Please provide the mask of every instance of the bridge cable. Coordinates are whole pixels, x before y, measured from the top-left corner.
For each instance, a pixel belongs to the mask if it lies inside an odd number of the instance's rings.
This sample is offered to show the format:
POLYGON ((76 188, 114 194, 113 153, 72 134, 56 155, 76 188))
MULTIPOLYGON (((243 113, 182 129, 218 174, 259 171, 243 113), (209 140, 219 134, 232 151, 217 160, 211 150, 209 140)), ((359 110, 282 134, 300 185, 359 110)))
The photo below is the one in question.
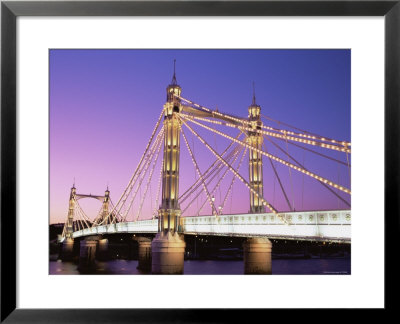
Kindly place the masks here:
POLYGON ((271 211, 279 216, 278 211, 255 190, 253 188, 236 170, 217 153, 203 138, 188 125, 186 121, 182 120, 184 124, 201 142, 219 159, 238 177, 241 182, 245 184, 245 186, 257 196, 271 211))
MULTIPOLYGON (((205 107, 195 103, 194 102, 179 96, 175 95, 176 97, 189 103, 202 110, 207 112, 211 114, 213 118, 223 117, 223 119, 229 119, 236 122, 240 124, 246 124, 251 126, 251 122, 245 119, 228 114, 219 112, 205 107)), ((310 139, 314 139, 327 142, 330 142, 336 145, 341 145, 347 147, 352 145, 348 142, 335 140, 306 132, 308 134, 296 133, 285 130, 288 134, 296 136, 310 139)), ((262 124, 262 128, 271 130, 279 132, 283 132, 284 131, 279 129, 273 128, 262 124)))
MULTIPOLYGON (((256 133, 270 136, 285 140, 285 135, 283 134, 284 130, 279 130, 279 133, 275 132, 267 131, 260 129, 255 129, 250 126, 250 127, 245 126, 244 124, 240 126, 239 125, 227 122, 223 122, 201 117, 193 116, 186 114, 181 113, 181 115, 195 123, 195 119, 215 124, 248 131, 256 132, 256 133)), ((338 151, 351 153, 351 149, 349 149, 350 143, 342 142, 347 144, 343 146, 332 145, 334 144, 328 144, 309 139, 305 139, 293 136, 287 136, 286 134, 286 138, 291 141, 294 141, 310 145, 338 151)), ((287 132, 288 135, 291 132, 287 132)))
MULTIPOLYGON (((302 209, 304 212, 304 174, 302 174, 302 209)), ((305 153, 303 150, 303 166, 305 166, 305 153)))
MULTIPOLYGON (((163 108, 154 128, 144 151, 140 159, 136 169, 128 183, 128 184, 125 189, 121 196, 117 202, 114 208, 111 212, 110 214, 113 214, 115 210, 121 201, 131 183, 136 175, 143 160, 147 152, 159 126, 164 113, 164 108, 163 108)), ((119 213, 118 211, 117 214, 119 213)))
MULTIPOLYGON (((209 180, 208 181, 206 185, 210 185, 211 183, 214 179, 222 170, 222 166, 225 166, 218 160, 217 160, 219 163, 215 168, 204 177, 204 173, 203 176, 204 178, 209 180), (215 175, 212 174, 216 171, 215 175)), ((194 201, 194 200, 198 199, 198 198, 202 192, 201 190, 188 204, 184 210, 183 209, 182 214, 189 208, 194 201)), ((237 146, 226 157, 227 161, 230 161, 236 151, 239 147, 239 145, 235 145, 237 146)), ((199 183, 192 191, 193 193, 197 190, 200 185, 199 183)), ((191 195, 184 197, 186 198, 190 196, 191 195)), ((199 210, 198 207, 197 210, 199 210)))
MULTIPOLYGON (((218 176, 221 171, 224 164, 222 163, 217 159, 217 163, 210 172, 204 172, 202 175, 204 179, 208 180, 207 185, 211 184, 211 183, 217 175, 218 176)), ((237 150, 238 150, 240 146, 237 143, 233 150, 226 155, 226 160, 229 161, 231 160, 237 150)), ((193 193, 199 188, 201 184, 197 182, 197 185, 193 188, 189 194, 185 196, 185 198, 180 202, 182 202, 191 196, 192 192, 193 193)), ((199 196, 202 192, 201 190, 189 203, 188 205, 191 205, 199 196)), ((189 206, 188 206, 184 209, 186 210, 189 206)))
POLYGON ((264 155, 271 158, 276 161, 284 165, 289 166, 299 172, 301 172, 313 178, 321 181, 329 185, 346 193, 351 194, 351 191, 343 186, 337 184, 332 181, 318 175, 312 172, 306 170, 280 158, 265 152, 254 147, 248 144, 241 141, 235 139, 230 136, 218 131, 213 129, 194 120, 188 119, 184 115, 184 119, 189 121, 202 127, 218 134, 222 136, 238 143, 264 155))
POLYGON ((134 201, 139 190, 142 182, 149 166, 154 153, 164 133, 164 127, 162 127, 150 149, 150 153, 146 155, 146 156, 139 170, 138 177, 134 179, 129 189, 128 195, 124 199, 121 206, 119 207, 118 214, 122 207, 125 206, 125 203, 129 196, 132 192, 134 186, 136 185, 135 191, 134 191, 131 199, 125 211, 122 215, 122 221, 125 222, 125 221, 134 201), (139 183, 136 186, 137 181, 139 181, 139 183))
POLYGON ((183 129, 182 130, 182 134, 186 145, 190 155, 195 168, 198 174, 199 178, 201 178, 202 184, 204 191, 206 194, 210 204, 212 211, 214 211, 216 215, 217 211, 214 204, 214 203, 211 198, 210 194, 206 186, 203 178, 197 163, 193 154, 191 150, 183 129))
MULTIPOLYGON (((290 211, 294 210, 293 209, 291 205, 285 190, 278 173, 275 167, 275 166, 270 158, 268 158, 275 175, 276 179, 277 179, 283 194, 288 206, 290 211)), ((267 151, 267 149, 265 143, 263 143, 265 151, 267 151)), ((275 181, 274 183, 274 199, 275 197, 275 181)))
MULTIPOLYGON (((149 185, 151 182, 153 173, 160 154, 163 141, 160 140, 159 144, 153 163, 152 168, 149 174, 149 179, 146 185, 144 193, 142 199, 140 203, 140 206, 137 214, 136 221, 138 220, 141 213, 144 201, 149 187, 149 185)), ((150 196, 150 200, 152 200, 151 194, 150 196)))
MULTIPOLYGON (((233 192, 233 186, 236 179, 236 178, 233 174, 232 179, 230 186, 229 186, 223 201, 221 211, 223 210, 226 203, 227 199, 231 192, 233 192)), ((240 160, 237 168, 236 171, 239 172, 241 166, 248 149, 244 147, 243 154, 240 160)))
POLYGON ((162 143, 162 138, 165 131, 163 127, 157 136, 157 137, 150 150, 150 152, 144 161, 142 166, 140 170, 138 178, 133 182, 132 187, 129 193, 129 195, 132 191, 133 187, 135 184, 136 188, 134 192, 130 201, 127 209, 123 215, 123 221, 125 221, 132 206, 139 190, 140 190, 140 198, 139 198, 141 201, 141 185, 144 179, 148 169, 150 165, 154 155, 160 143, 162 143), (139 181, 137 185, 135 181, 139 181))
POLYGON ((153 215, 157 213, 157 217, 158 215, 157 211, 159 207, 158 205, 160 194, 161 188, 161 184, 162 176, 164 165, 164 155, 163 158, 161 162, 160 172, 158 184, 157 189, 157 193, 156 200, 155 209, 153 213, 153 215))
MULTIPOLYGON (((290 181, 291 189, 291 193, 293 205, 293 209, 292 207, 291 211, 295 211, 295 204, 293 188, 293 183, 291 169, 292 168, 288 167, 290 181)), ((286 148, 287 156, 290 156, 288 150, 288 143, 286 134, 285 132, 285 136, 286 148)))
MULTIPOLYGON (((341 200, 347 205, 350 207, 350 205, 348 202, 325 183, 323 181, 317 180, 320 183, 333 194, 341 200)), ((271 143, 285 154, 289 154, 286 152, 277 144, 271 139, 267 137, 265 137, 267 140, 271 142, 271 143)), ((307 170, 304 166, 291 156, 289 157, 298 165, 302 168, 307 171, 307 170)), ((303 174, 304 176, 304 173, 303 174)))
MULTIPOLYGON (((339 163, 343 165, 348 166, 348 163, 335 158, 329 156, 311 149, 298 144, 292 142, 288 142, 288 144, 292 145, 297 147, 315 154, 320 156, 331 160, 335 162, 339 163)), ((348 154, 347 151, 346 154, 348 154)))
MULTIPOLYGON (((217 183, 212 190, 212 194, 214 194, 217 189, 221 187, 220 186, 221 183, 224 179, 226 175, 229 170, 227 167, 225 171, 223 174, 220 178, 217 183)), ((239 155, 239 152, 244 150, 245 149, 240 149, 239 151, 238 149, 234 156, 234 161, 233 159, 232 165, 234 164, 237 159, 239 155)), ((201 206, 199 211, 198 211, 197 215, 199 215, 205 203, 205 201, 201 206)), ((221 202, 222 200, 220 199, 219 201, 221 202)), ((218 211, 222 211, 222 209, 218 211)))
MULTIPOLYGON (((206 176, 210 171, 211 173, 215 171, 211 171, 216 169, 213 167, 216 165, 219 165, 221 163, 217 158, 203 174, 203 177, 207 177, 206 176)), ((196 179, 196 182, 190 187, 179 197, 179 201, 182 202, 187 198, 182 198, 196 185, 200 182, 200 179, 196 179)), ((225 154, 234 143, 232 140, 229 145, 226 148, 221 155, 222 156, 225 154)), ((235 137, 238 139, 242 133, 241 130, 240 133, 235 137)), ((194 140, 194 138, 191 139, 194 140)))
POLYGON ((330 138, 313 133, 310 132, 299 128, 292 125, 288 124, 284 122, 279 121, 272 118, 263 114, 260 114, 264 119, 272 121, 278 124, 279 125, 284 125, 291 128, 306 134, 309 135, 311 135, 321 140, 330 141, 334 143, 339 141, 334 140, 330 138))
POLYGON ((137 193, 140 188, 149 167, 151 163, 151 161, 159 144, 163 142, 162 141, 161 139, 165 132, 164 127, 163 127, 157 137, 156 140, 152 146, 151 152, 150 152, 146 161, 145 161, 143 166, 140 172, 139 178, 135 180, 135 184, 138 179, 139 179, 139 183, 138 183, 130 201, 127 210, 123 216, 123 221, 124 223, 130 210, 137 195, 137 193))

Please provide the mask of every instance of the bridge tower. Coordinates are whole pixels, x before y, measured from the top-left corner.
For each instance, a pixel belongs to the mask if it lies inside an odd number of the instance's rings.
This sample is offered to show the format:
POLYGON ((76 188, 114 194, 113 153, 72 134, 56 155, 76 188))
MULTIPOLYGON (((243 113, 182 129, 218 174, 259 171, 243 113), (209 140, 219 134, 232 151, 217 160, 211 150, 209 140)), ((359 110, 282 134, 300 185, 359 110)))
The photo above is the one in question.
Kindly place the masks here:
POLYGON ((181 123, 177 115, 183 109, 180 100, 177 96, 180 96, 182 89, 177 83, 175 71, 175 59, 174 61, 174 72, 171 84, 167 88, 167 100, 164 106, 164 163, 162 175, 162 198, 161 205, 158 212, 158 233, 152 243, 152 272, 162 274, 174 274, 183 273, 183 263, 184 259, 185 243, 178 233, 180 221, 181 212, 178 200, 179 194, 179 171, 181 123))
MULTIPOLYGON (((268 238, 249 238, 243 243, 244 265, 244 274, 271 274, 271 257, 272 245, 268 238)), ((249 182, 260 197, 263 197, 263 165, 261 152, 249 148, 249 182)), ((248 107, 250 126, 253 130, 261 129, 262 124, 260 112, 261 112, 261 107, 256 102, 255 90, 253 81, 253 95, 252 104, 248 107)), ((250 191, 250 213, 265 213, 265 207, 257 195, 250 191)), ((262 150, 263 139, 262 134, 252 131, 248 131, 247 141, 251 147, 260 150, 262 150)))
MULTIPOLYGON (((249 183, 260 196, 263 197, 263 168, 262 155, 257 151, 249 148, 249 183)), ((253 97, 252 104, 248 108, 248 116, 250 123, 250 127, 255 130, 261 128, 262 123, 260 113, 262 108, 256 103, 255 90, 253 81, 253 97)), ((265 207, 262 202, 257 195, 250 191, 250 213, 265 213, 265 207)), ((248 135, 247 140, 248 144, 257 149, 262 151, 262 147, 263 139, 262 134, 258 133, 254 131, 248 131, 248 135)))
POLYGON ((76 192, 75 183, 72 187, 70 192, 69 205, 67 221, 65 229, 65 239, 62 245, 62 248, 61 257, 63 260, 67 260, 71 258, 73 252, 74 240, 72 236, 73 230, 74 232, 73 225, 75 210, 75 199, 74 199, 76 192))
MULTIPOLYGON (((98 243, 97 258, 100 260, 108 260, 109 256, 109 249, 108 251, 109 242, 107 238, 99 238, 98 243)), ((109 190, 107 185, 102 205, 102 209, 101 222, 106 218, 109 216, 110 191, 109 190)), ((110 223, 112 219, 108 218, 108 223, 110 223)))
POLYGON ((102 208, 102 220, 103 222, 104 218, 108 217, 109 213, 109 208, 110 196, 110 192, 108 188, 109 187, 107 187, 103 201, 102 208))

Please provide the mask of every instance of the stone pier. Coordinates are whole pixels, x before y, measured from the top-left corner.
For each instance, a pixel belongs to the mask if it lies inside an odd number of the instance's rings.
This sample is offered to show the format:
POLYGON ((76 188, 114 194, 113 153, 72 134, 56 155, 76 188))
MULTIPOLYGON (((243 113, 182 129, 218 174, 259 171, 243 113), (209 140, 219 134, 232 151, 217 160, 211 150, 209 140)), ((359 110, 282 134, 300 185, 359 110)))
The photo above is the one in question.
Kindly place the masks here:
POLYGON ((96 253, 96 249, 97 241, 95 240, 82 240, 80 243, 80 250, 79 265, 79 269, 82 270, 88 270, 94 268, 95 264, 96 253))
POLYGON ((244 263, 244 274, 272 274, 272 264, 271 260, 272 244, 267 238, 249 238, 243 243, 244 263))
POLYGON ((150 272, 152 267, 152 252, 151 248, 152 242, 150 238, 140 237, 134 237, 134 238, 138 243, 138 265, 137 269, 139 269, 146 272, 150 272))
POLYGON ((164 232, 159 232, 153 240, 151 245, 152 253, 152 274, 183 274, 184 270, 184 254, 186 245, 182 237, 178 233, 164 232))
POLYGON ((101 239, 98 241, 97 258, 99 260, 104 261, 109 259, 109 248, 108 250, 109 243, 108 239, 101 239))
POLYGON ((60 259, 64 261, 66 261, 71 260, 73 256, 74 240, 75 239, 70 238, 66 238, 62 244, 61 251, 60 259))

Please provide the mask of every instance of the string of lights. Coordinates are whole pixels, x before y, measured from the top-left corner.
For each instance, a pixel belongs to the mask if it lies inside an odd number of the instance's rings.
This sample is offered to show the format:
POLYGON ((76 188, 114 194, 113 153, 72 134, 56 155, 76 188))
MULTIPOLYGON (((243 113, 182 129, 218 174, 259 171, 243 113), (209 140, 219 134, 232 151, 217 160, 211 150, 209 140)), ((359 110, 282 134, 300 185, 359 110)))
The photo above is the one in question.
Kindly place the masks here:
MULTIPOLYGON (((179 201, 182 203, 183 202, 197 189, 200 184, 200 180, 199 178, 179 197, 179 201)), ((203 175, 206 179, 210 176, 217 170, 218 170, 220 165, 222 165, 220 161, 217 158, 210 166, 203 174, 203 175)), ((230 142, 230 143, 227 147, 221 154, 221 156, 224 156, 225 154, 234 143, 235 142, 230 142)), ((239 145, 237 143, 235 147, 230 153, 229 152, 226 158, 228 158, 239 145)), ((236 138, 240 138, 241 133, 239 133, 236 137, 236 138)))
MULTIPOLYGON (((216 176, 218 176, 222 169, 223 165, 217 158, 217 162, 213 168, 208 172, 203 173, 203 176, 206 181, 207 179, 207 185, 209 185, 213 180, 216 176)), ((193 194, 194 194, 196 190, 200 187, 201 184, 200 179, 196 179, 195 186, 191 186, 192 190, 182 199, 182 203, 193 194)), ((227 161, 230 161, 231 159, 240 147, 237 143, 236 145, 232 151, 228 154, 225 157, 227 161)), ((199 196, 201 192, 195 196, 190 203, 191 204, 199 196)))
MULTIPOLYGON (((292 212, 293 209, 291 205, 286 192, 280 178, 278 173, 276 169, 274 164, 273 163, 271 158, 268 158, 269 161, 274 172, 275 176, 277 179, 281 189, 286 201, 289 208, 289 210, 291 210, 292 212)), ((264 144, 263 142, 265 151, 267 151, 265 143, 264 144)))
MULTIPOLYGON (((298 161, 292 156, 284 150, 276 143, 271 139, 268 139, 270 138, 264 136, 264 138, 266 138, 268 140, 276 147, 282 152, 295 162, 297 165, 307 171, 307 167, 306 169, 303 164, 302 164, 298 161)), ((318 181, 318 182, 331 192, 334 195, 344 203, 348 206, 350 207, 350 204, 342 197, 331 188, 323 182, 319 180, 318 181)))
MULTIPOLYGON (((160 169, 159 179, 158 181, 156 198, 155 211, 154 209, 153 215, 157 215, 158 206, 159 200, 160 195, 161 187, 162 174, 164 166, 164 159, 163 157, 160 169)), ((154 219, 154 216, 153 217, 154 219)))
POLYGON ((190 147, 184 132, 183 129, 181 131, 186 145, 192 160, 194 166, 198 175, 201 180, 204 191, 205 192, 210 204, 212 210, 216 215, 217 211, 211 197, 206 185, 203 177, 200 171, 197 163, 190 147))
MULTIPOLYGON (((279 132, 291 135, 310 139, 323 141, 326 142, 330 142, 334 144, 341 145, 347 148, 347 147, 352 146, 350 142, 336 140, 325 137, 323 137, 313 134, 307 132, 306 134, 293 132, 288 130, 284 130, 271 127, 265 125, 261 125, 262 128, 279 132)), ((207 108, 182 97, 177 95, 174 95, 182 100, 191 104, 194 106, 210 113, 217 116, 229 119, 238 123, 252 125, 252 122, 242 118, 236 117, 231 115, 207 108)))
MULTIPOLYGON (((217 177, 222 170, 225 165, 217 159, 219 165, 215 167, 213 171, 208 174, 209 175, 213 174, 211 173, 215 171, 217 172, 210 178, 208 180, 206 184, 208 186, 211 184, 215 177, 217 177)), ((240 147, 237 143, 235 147, 235 148, 225 158, 228 163, 235 156, 234 153, 238 151, 240 147)), ((197 193, 187 205, 185 209, 182 212, 183 215, 186 211, 201 194, 203 192, 201 191, 197 193)), ((198 210, 197 215, 199 212, 198 210)), ((207 202, 207 200, 204 201, 207 202)))
POLYGON ((143 178, 147 171, 148 167, 150 164, 154 154, 159 144, 165 128, 162 127, 157 136, 155 141, 153 143, 150 148, 150 153, 146 154, 145 158, 143 159, 142 164, 138 171, 137 176, 133 180, 130 186, 127 191, 127 193, 119 207, 117 206, 110 212, 109 217, 112 213, 112 224, 117 222, 116 216, 120 214, 121 216, 121 221, 125 221, 128 213, 133 203, 137 193, 140 187, 140 184, 137 186, 135 191, 130 201, 128 209, 126 206, 126 202, 132 192, 133 188, 139 179, 140 183, 143 181, 143 178), (121 211, 122 207, 124 207, 124 212, 121 215, 121 211), (115 210, 118 212, 115 214, 115 210))
MULTIPOLYGON (((236 179, 237 178, 233 175, 231 183, 223 200, 223 202, 221 206, 222 207, 221 210, 222 211, 225 205, 229 195, 233 188, 234 183, 236 179)), ((244 148, 244 151, 239 163, 239 164, 236 171, 239 172, 239 170, 241 166, 245 156, 247 152, 247 148, 244 148)))
POLYGON ((141 165, 142 161, 146 155, 149 148, 152 142, 158 128, 161 122, 162 118, 164 114, 164 110, 163 108, 156 123, 149 140, 141 157, 138 164, 136 169, 132 175, 124 191, 117 202, 110 214, 113 214, 115 210, 120 203, 122 199, 125 195, 131 183, 135 177, 141 165))
POLYGON ((274 160, 286 166, 288 166, 297 171, 307 175, 313 178, 321 181, 327 184, 348 194, 351 194, 351 191, 347 188, 344 187, 314 173, 297 166, 280 158, 270 154, 251 146, 251 145, 247 144, 221 132, 213 129, 194 120, 184 118, 187 120, 213 132, 238 143, 260 153, 265 156, 269 157, 274 160))
POLYGON ((247 131, 253 132, 278 138, 282 140, 289 140, 306 144, 314 146, 322 147, 322 148, 334 150, 342 152, 351 153, 351 150, 347 146, 341 147, 335 145, 318 142, 314 140, 304 139, 291 136, 288 136, 289 133, 285 131, 282 131, 283 134, 276 133, 269 131, 261 130, 256 127, 260 125, 252 124, 250 123, 251 127, 241 126, 232 123, 224 122, 213 120, 206 118, 194 116, 186 114, 181 113, 179 114, 188 120, 195 122, 194 119, 199 120, 214 124, 220 125, 247 131))
POLYGON ((138 183, 129 203, 128 207, 126 211, 123 215, 122 221, 125 222, 128 214, 132 206, 143 181, 156 151, 157 151, 162 144, 162 140, 161 139, 164 134, 164 128, 162 128, 153 145, 150 154, 149 152, 148 158, 144 164, 139 176, 139 183, 138 183))
POLYGON ((310 138, 319 139, 323 140, 330 141, 333 143, 340 143, 343 145, 347 146, 351 146, 351 144, 350 142, 342 141, 337 141, 330 138, 315 134, 301 129, 286 123, 273 119, 271 117, 261 114, 260 115, 267 120, 273 121, 279 125, 284 125, 297 130, 306 134, 301 134, 298 136, 302 135, 306 135, 313 136, 315 137, 308 137, 310 138))
POLYGON ((123 201, 123 205, 125 203, 132 191, 135 184, 136 188, 129 204, 129 207, 124 211, 122 220, 125 221, 125 220, 130 209, 133 203, 142 182, 147 172, 149 166, 158 147, 162 141, 162 137, 164 134, 165 130, 163 126, 160 131, 150 149, 150 153, 147 155, 143 161, 143 164, 140 169, 138 173, 138 177, 133 181, 126 197, 123 201), (136 185, 137 180, 140 183, 136 185))
MULTIPOLYGON (((225 177, 229 170, 227 167, 223 174, 218 181, 212 190, 212 193, 210 194, 214 195, 216 191, 220 186, 220 185, 225 178, 225 177)), ((232 164, 233 166, 237 159, 240 154, 240 150, 238 150, 235 155, 235 156, 232 164)), ((201 206, 197 213, 197 215, 199 215, 205 203, 205 201, 201 206)), ((219 208, 219 215, 222 211, 222 205, 220 205, 219 208)), ((240 163, 236 170, 238 173, 238 171, 240 167, 240 163)), ((245 148, 241 149, 244 151, 247 149, 245 148)), ((242 158, 244 155, 243 153, 242 158)))
POLYGON ((80 205, 74 195, 75 208, 75 212, 78 212, 79 215, 86 225, 87 228, 91 228, 90 227, 87 222, 87 221, 91 222, 89 218, 82 209, 80 205))
MULTIPOLYGON (((288 141, 288 144, 297 147, 315 154, 341 164, 346 166, 349 165, 345 162, 330 156, 324 154, 316 151, 307 147, 300 145, 290 141, 288 141)), ((265 138, 269 138, 270 137, 264 136, 265 138)), ((270 140, 272 140, 271 138, 270 140)), ((346 154, 348 154, 347 152, 346 154)))
MULTIPOLYGON (((136 221, 139 219, 145 198, 151 182, 153 173, 160 154, 162 145, 162 141, 160 139, 160 143, 158 147, 157 152, 155 155, 155 156, 152 167, 150 172, 148 181, 147 181, 145 189, 144 194, 140 203, 139 209, 137 213, 136 220, 136 221)), ((153 197, 149 198, 152 199, 152 198, 153 197)))
POLYGON ((268 207, 273 213, 278 214, 278 212, 271 204, 258 194, 258 192, 252 188, 252 186, 228 163, 203 139, 200 135, 196 132, 184 121, 183 120, 184 125, 206 146, 213 154, 233 172, 246 187, 252 192, 262 201, 264 205, 268 207))

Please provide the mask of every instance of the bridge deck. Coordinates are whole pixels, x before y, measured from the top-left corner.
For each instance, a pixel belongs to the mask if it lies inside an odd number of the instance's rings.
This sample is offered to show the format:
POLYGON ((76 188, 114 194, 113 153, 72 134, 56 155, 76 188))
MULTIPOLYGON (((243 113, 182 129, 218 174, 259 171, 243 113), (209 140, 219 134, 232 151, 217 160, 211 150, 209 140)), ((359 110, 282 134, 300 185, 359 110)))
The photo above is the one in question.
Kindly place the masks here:
MULTIPOLYGON (((207 235, 236 236, 243 236, 247 237, 256 236, 265 236, 271 238, 278 238, 302 240, 321 240, 335 242, 343 242, 350 243, 351 239, 351 210, 333 210, 329 211, 316 211, 283 213, 279 214, 285 219, 287 224, 283 223, 281 219, 272 213, 254 214, 243 214, 212 216, 182 217, 182 230, 184 234, 207 235)), ((77 231, 72 234, 74 238, 91 235, 103 234, 126 233, 156 233, 158 228, 158 220, 143 220, 135 222, 128 222, 94 227, 77 231)))

